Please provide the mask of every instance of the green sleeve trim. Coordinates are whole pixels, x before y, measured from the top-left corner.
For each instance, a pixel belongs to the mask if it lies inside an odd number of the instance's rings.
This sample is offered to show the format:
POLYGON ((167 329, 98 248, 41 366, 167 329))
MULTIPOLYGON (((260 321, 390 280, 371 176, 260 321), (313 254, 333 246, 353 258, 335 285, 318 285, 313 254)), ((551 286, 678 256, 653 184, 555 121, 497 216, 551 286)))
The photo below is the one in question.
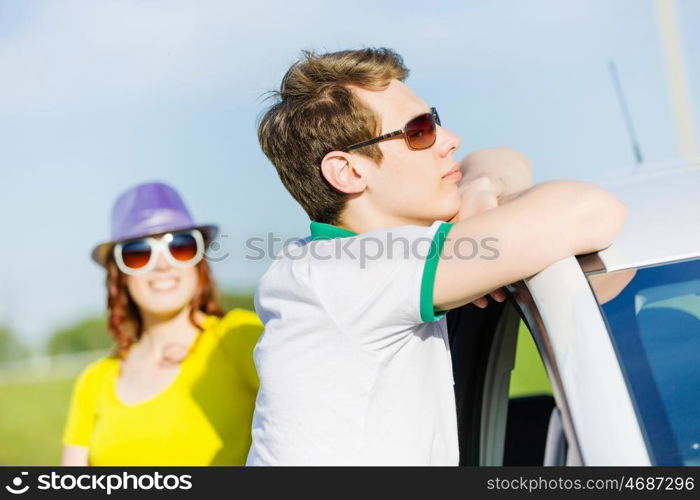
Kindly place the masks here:
POLYGON ((420 313, 422 322, 430 322, 440 320, 448 311, 435 311, 433 303, 433 295, 434 285, 437 267, 444 244, 448 234, 452 227, 451 223, 442 223, 438 228, 432 241, 430 250, 426 259, 421 282, 420 303, 420 313))

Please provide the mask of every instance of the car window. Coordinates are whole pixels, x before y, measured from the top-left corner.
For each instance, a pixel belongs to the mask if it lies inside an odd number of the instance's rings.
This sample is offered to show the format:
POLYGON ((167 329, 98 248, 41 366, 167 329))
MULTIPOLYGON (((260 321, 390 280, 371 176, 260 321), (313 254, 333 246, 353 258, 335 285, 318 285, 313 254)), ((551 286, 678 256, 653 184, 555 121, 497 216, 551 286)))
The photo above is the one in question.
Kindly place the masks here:
POLYGON ((618 273, 607 273, 589 276, 589 281, 597 296, 635 405, 651 455, 657 465, 700 465, 700 353, 700 259, 641 268, 631 277, 628 270, 619 273, 627 273, 631 280, 620 280, 625 286, 613 293, 600 293, 600 282, 611 278, 618 273))
POLYGON ((525 322, 521 320, 519 324, 514 368, 511 373, 511 377, 509 391, 509 398, 532 396, 537 395, 551 395, 552 391, 551 384, 549 380, 543 363, 532 335, 525 322))
POLYGON ((514 364, 511 374, 509 388, 509 401, 503 465, 510 466, 542 466, 545 460, 545 451, 551 415, 555 406, 551 385, 535 341, 525 321, 519 321, 514 364))

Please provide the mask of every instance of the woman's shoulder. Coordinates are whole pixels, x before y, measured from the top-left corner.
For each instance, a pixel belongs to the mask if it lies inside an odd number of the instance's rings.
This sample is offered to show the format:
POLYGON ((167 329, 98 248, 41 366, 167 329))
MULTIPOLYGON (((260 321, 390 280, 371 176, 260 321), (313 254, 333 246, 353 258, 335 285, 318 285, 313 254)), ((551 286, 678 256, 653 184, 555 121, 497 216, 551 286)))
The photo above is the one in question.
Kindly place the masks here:
POLYGON ((250 326, 262 328, 262 323, 257 315, 254 311, 239 308, 235 308, 227 312, 222 316, 209 315, 205 319, 203 325, 203 330, 215 330, 221 332, 227 332, 241 327, 250 326))
POLYGON ((84 388, 84 389, 95 388, 107 378, 113 375, 119 364, 119 360, 116 356, 108 355, 93 361, 86 366, 79 374, 76 381, 76 386, 84 388))
POLYGON ((226 329, 233 329, 237 327, 249 325, 258 326, 262 328, 262 323, 256 313, 246 309, 236 308, 227 312, 221 320, 222 323, 226 329))
POLYGON ((263 330, 263 325, 255 312, 243 309, 236 308, 227 312, 223 317, 209 316, 205 325, 205 329, 211 329, 223 345, 235 348, 243 348, 247 346, 251 349, 257 341, 263 330))

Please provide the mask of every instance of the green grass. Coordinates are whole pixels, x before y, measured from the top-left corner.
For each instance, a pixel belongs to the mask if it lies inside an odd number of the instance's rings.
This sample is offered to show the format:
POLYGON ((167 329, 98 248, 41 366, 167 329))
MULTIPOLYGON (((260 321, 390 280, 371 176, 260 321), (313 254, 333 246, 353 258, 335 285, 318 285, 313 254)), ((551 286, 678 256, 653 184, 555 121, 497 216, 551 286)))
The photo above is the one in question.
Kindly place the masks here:
POLYGON ((11 465, 21 466, 30 465, 59 465, 61 450, 61 436, 74 379, 42 380, 41 381, 4 383, 0 384, 0 466, 11 465))
POLYGON ((519 327, 514 370, 511 373, 510 391, 509 392, 510 397, 518 397, 543 394, 552 394, 552 389, 543 364, 535 343, 525 323, 522 320, 519 327))

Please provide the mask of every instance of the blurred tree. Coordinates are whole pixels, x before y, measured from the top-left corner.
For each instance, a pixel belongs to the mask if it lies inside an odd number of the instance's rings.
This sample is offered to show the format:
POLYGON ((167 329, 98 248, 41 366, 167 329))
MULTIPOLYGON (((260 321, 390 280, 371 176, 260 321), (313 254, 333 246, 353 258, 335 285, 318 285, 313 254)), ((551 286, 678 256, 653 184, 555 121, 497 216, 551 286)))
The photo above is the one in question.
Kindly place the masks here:
POLYGON ((20 342, 12 333, 8 327, 4 326, 0 326, 0 361, 6 361, 24 358, 29 355, 29 349, 20 342))
POLYGON ((240 292, 222 292, 220 303, 225 312, 235 308, 247 309, 251 311, 255 312, 254 303, 254 293, 250 292, 240 292))
POLYGON ((112 347, 113 342, 107 330, 107 325, 104 317, 92 317, 83 320, 72 326, 56 331, 49 340, 47 350, 50 355, 57 354, 93 350, 112 347))
MULTIPOLYGON (((107 330, 106 319, 102 317, 90 317, 66 328, 56 331, 49 340, 47 348, 48 353, 52 355, 57 354, 93 350, 112 347, 113 342, 107 330)), ((254 294, 250 292, 222 292, 220 302, 225 312, 235 308, 241 308, 254 311, 254 294)), ((0 336, 0 351, 2 348, 2 340, 0 336)))

